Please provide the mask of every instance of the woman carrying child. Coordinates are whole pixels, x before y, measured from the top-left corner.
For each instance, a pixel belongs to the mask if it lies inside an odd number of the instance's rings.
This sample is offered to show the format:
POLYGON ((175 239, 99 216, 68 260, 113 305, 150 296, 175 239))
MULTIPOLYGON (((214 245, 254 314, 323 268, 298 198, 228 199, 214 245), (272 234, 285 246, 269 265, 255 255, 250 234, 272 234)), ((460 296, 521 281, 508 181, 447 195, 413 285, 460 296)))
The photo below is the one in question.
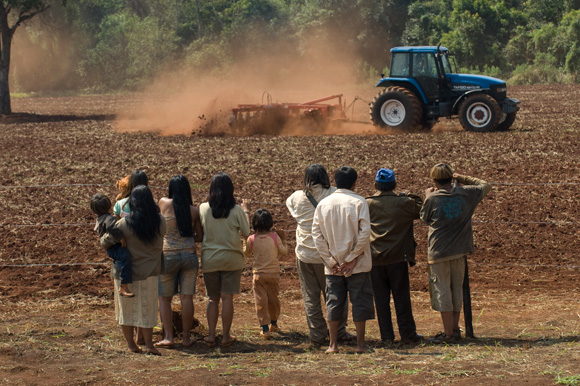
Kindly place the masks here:
POLYGON ((181 314, 183 330, 182 341, 183 346, 190 347, 194 343, 189 336, 193 320, 194 311, 193 296, 195 292, 199 264, 196 252, 196 242, 203 241, 203 232, 198 209, 193 206, 190 184, 184 175, 173 176, 169 183, 168 197, 164 197, 159 200, 159 208, 166 221, 167 229, 163 241, 163 269, 159 279, 159 303, 160 315, 164 330, 164 339, 156 343, 155 347, 172 347, 174 343, 172 311, 171 304, 173 296, 179 292, 181 303, 181 314))
POLYGON ((245 266, 243 254, 241 235, 245 238, 250 235, 249 214, 245 201, 242 202, 242 206, 237 205, 234 195, 234 187, 231 178, 225 173, 217 173, 211 180, 208 201, 200 205, 200 216, 204 234, 202 246, 201 260, 207 295, 209 299, 207 308, 208 334, 204 341, 208 347, 215 347, 216 329, 219 312, 219 304, 222 300, 222 323, 223 327, 221 345, 226 348, 237 340, 231 333, 234 310, 233 296, 240 293, 240 283, 242 270, 245 266))
POLYGON ((272 231, 273 221, 271 214, 265 209, 257 209, 252 218, 252 226, 256 233, 248 237, 247 241, 244 247, 244 253, 248 255, 253 254, 254 259, 253 266, 253 286, 257 316, 262 329, 260 335, 267 340, 271 337, 271 333, 279 331, 277 323, 280 313, 279 286, 280 278, 279 255, 287 256, 286 237, 284 230, 272 231))
MULTIPOLYGON (((121 231, 126 241, 126 245, 132 257, 131 265, 133 281, 131 287, 134 297, 120 297, 118 291, 120 280, 115 278, 115 316, 121 327, 129 349, 133 352, 141 352, 140 347, 135 343, 133 335, 135 326, 142 332, 147 354, 161 355, 154 346, 152 340, 153 327, 157 324, 158 300, 158 278, 161 268, 163 239, 166 229, 164 217, 159 213, 151 192, 148 187, 141 185, 134 188, 130 195, 129 204, 131 215, 120 220, 116 223, 116 227, 121 231)), ((104 237, 101 241, 101 246, 107 248, 118 242, 112 238, 104 237)))

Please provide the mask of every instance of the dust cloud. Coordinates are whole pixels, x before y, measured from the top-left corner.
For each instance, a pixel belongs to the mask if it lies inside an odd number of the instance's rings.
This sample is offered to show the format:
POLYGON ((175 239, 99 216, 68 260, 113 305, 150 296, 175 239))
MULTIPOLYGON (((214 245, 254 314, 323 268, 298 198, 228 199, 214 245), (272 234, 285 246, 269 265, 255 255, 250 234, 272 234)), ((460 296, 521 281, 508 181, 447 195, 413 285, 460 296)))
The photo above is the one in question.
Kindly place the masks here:
MULTIPOLYGON (((194 73, 190 71, 166 69, 145 92, 146 100, 135 107, 119 113, 114 126, 116 130, 124 132, 139 131, 149 131, 167 135, 187 134, 202 135, 241 135, 264 134, 290 135, 356 134, 379 133, 368 121, 368 101, 360 99, 351 105, 358 90, 367 93, 366 99, 370 99, 376 92, 372 83, 362 86, 356 84, 355 68, 359 59, 356 53, 336 44, 330 44, 332 36, 323 37, 318 36, 302 45, 300 58, 281 47, 264 54, 250 56, 234 64, 227 75, 215 75, 208 71, 194 73), (303 118, 304 110, 297 117, 279 116, 269 120, 253 120, 242 125, 232 125, 232 109, 241 104, 262 105, 284 103, 300 103, 342 93, 342 108, 349 107, 347 114, 348 119, 366 123, 342 122, 331 120, 326 124, 315 124, 316 120, 303 118)), ((338 99, 320 102, 326 104, 338 104, 338 99)))
POLYGON ((10 81, 12 92, 40 92, 48 90, 64 90, 73 89, 80 86, 79 78, 75 75, 74 67, 78 62, 78 58, 74 58, 66 49, 71 43, 66 33, 41 34, 37 32, 40 21, 36 20, 28 25, 17 29, 12 44, 10 81))

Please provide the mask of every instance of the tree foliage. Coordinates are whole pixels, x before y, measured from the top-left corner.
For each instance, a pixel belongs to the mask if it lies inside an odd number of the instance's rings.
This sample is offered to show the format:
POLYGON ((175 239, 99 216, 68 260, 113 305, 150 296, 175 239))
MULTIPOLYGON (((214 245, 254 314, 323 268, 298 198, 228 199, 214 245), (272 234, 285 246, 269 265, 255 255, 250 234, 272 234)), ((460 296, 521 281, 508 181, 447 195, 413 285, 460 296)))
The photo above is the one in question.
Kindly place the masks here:
MULTIPOLYGON (((356 53, 361 72, 376 74, 388 65, 390 48, 399 45, 435 45, 441 43, 454 52, 462 68, 503 77, 514 82, 577 82, 580 71, 580 0, 78 0, 61 7, 58 0, 0 1, 29 13, 51 4, 50 14, 56 22, 52 25, 36 24, 26 29, 30 42, 34 42, 39 50, 59 52, 59 56, 71 62, 69 83, 56 83, 52 86, 94 90, 132 89, 148 83, 153 76, 171 63, 179 62, 187 69, 205 69, 217 74, 227 72, 235 62, 256 60, 269 54, 275 57, 280 53, 298 57, 316 49, 321 56, 337 47, 356 53)), ((27 75, 19 66, 13 73, 12 83, 26 91, 35 87, 21 78, 27 75)))

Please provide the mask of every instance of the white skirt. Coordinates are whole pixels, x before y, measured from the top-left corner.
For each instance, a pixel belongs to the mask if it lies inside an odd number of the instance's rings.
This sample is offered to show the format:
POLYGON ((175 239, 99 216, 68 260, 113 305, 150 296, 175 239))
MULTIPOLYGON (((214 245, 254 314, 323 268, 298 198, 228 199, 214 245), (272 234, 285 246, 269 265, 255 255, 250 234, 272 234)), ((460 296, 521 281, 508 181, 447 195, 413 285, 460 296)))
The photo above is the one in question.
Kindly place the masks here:
POLYGON ((116 319, 120 325, 131 326, 145 328, 152 328, 157 325, 158 305, 158 276, 151 276, 144 280, 132 282, 127 285, 129 289, 136 297, 123 297, 119 295, 118 289, 120 285, 120 280, 115 278, 114 282, 115 287, 114 290, 115 314, 116 319))

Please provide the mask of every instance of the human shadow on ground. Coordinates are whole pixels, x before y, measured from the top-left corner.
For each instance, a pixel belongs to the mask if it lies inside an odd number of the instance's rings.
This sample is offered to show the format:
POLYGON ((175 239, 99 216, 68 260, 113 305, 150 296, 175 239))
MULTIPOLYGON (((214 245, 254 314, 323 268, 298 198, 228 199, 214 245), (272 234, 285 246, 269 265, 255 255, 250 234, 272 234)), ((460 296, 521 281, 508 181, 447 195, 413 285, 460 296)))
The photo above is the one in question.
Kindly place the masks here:
MULTIPOLYGON (((248 340, 238 337, 237 341, 231 345, 226 347, 221 346, 221 336, 216 337, 216 347, 209 347, 204 344, 202 335, 196 336, 196 343, 190 347, 186 347, 176 344, 172 349, 195 355, 200 355, 209 358, 219 357, 230 354, 247 354, 259 352, 268 353, 291 353, 295 354, 312 353, 324 353, 327 347, 326 345, 314 345, 310 343, 308 334, 294 331, 275 334, 271 340, 256 341, 256 339, 248 340)), ((490 348, 519 348, 529 348, 537 346, 549 346, 580 341, 580 336, 575 335, 556 338, 524 339, 516 338, 498 338, 494 337, 464 338, 454 343, 432 344, 426 339, 421 343, 409 344, 396 343, 386 345, 377 340, 367 340, 367 344, 371 352, 378 349, 390 350, 399 355, 440 355, 442 352, 427 352, 419 349, 456 346, 478 346, 490 348)), ((339 351, 344 354, 356 354, 356 341, 339 343, 339 351)))

